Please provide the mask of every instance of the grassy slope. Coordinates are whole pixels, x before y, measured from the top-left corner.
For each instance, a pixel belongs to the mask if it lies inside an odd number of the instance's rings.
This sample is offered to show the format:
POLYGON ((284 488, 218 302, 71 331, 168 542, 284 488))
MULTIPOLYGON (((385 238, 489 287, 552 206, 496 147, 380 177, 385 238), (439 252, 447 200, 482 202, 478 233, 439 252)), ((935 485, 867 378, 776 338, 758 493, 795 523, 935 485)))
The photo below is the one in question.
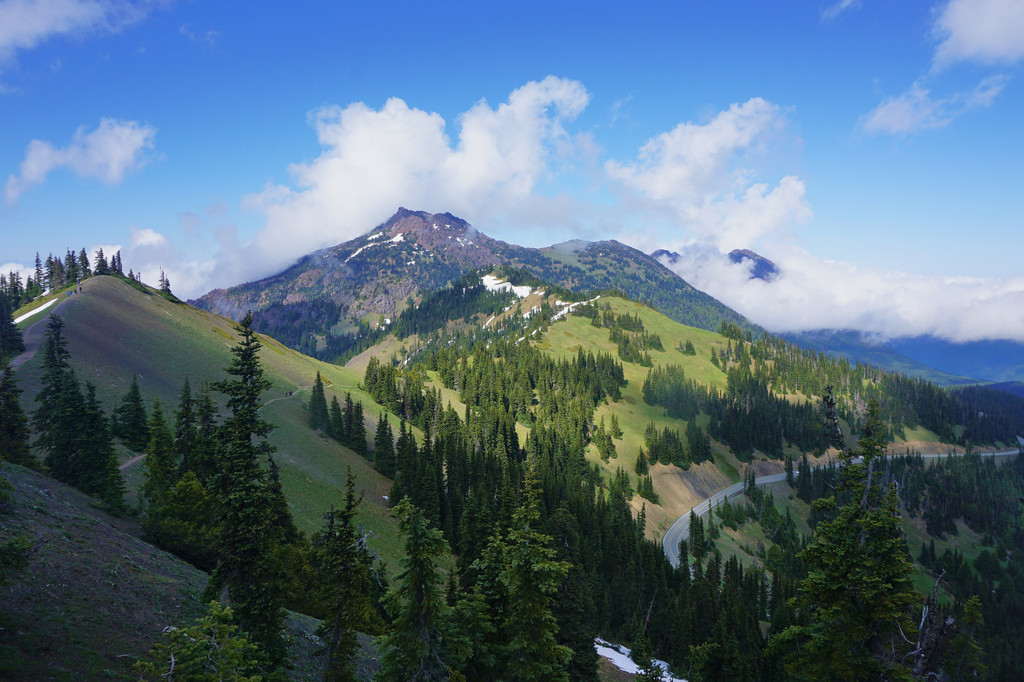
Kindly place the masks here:
MULTIPOLYGON (((72 362, 80 379, 94 382, 101 402, 110 410, 119 403, 131 382, 133 373, 138 375, 141 393, 148 406, 159 397, 166 418, 172 418, 184 376, 188 376, 194 391, 204 383, 224 379, 236 338, 233 321, 152 295, 147 295, 112 277, 99 277, 85 281, 83 294, 75 296, 61 311, 72 362)), ((277 426, 270 439, 275 448, 286 496, 298 526, 309 533, 320 526, 322 514, 333 504, 340 504, 346 466, 351 466, 358 479, 357 487, 366 490, 359 521, 374 534, 374 547, 393 568, 400 548, 396 525, 388 515, 383 498, 391 483, 375 472, 367 461, 341 446, 313 433, 305 424, 305 406, 316 371, 322 372, 329 400, 335 394, 343 401, 346 390, 363 402, 371 435, 380 410, 357 385, 361 375, 351 370, 313 360, 264 337, 261 361, 273 387, 263 396, 267 402, 263 415, 277 426)), ((41 353, 17 372, 25 408, 32 411, 39 386, 41 353)), ((138 481, 137 463, 125 471, 130 481, 138 481)))
MULTIPOLYGON (((717 490, 738 480, 741 465, 721 443, 713 443, 716 464, 704 463, 683 472, 675 466, 655 465, 651 473, 661 504, 655 505, 635 495, 633 502, 636 511, 645 503, 649 537, 659 537, 676 518, 717 490)), ((724 387, 725 375, 710 362, 710 354, 713 347, 720 351, 726 347, 727 339, 716 333, 679 324, 645 305, 614 297, 600 299, 598 303, 609 303, 616 314, 639 314, 647 330, 660 335, 665 351, 648 351, 656 365, 675 364, 682 366, 687 376, 701 383, 724 387), (687 356, 676 350, 676 346, 690 339, 697 351, 697 356, 687 356)), ((587 456, 602 465, 609 477, 620 466, 628 472, 635 487, 637 476, 633 473, 638 451, 643 445, 644 430, 651 421, 660 429, 666 427, 684 431, 687 423, 668 417, 663 408, 648 405, 643 399, 642 386, 649 369, 623 361, 624 375, 628 383, 623 389, 621 401, 600 406, 594 415, 597 422, 603 417, 608 427, 612 414, 616 416, 624 434, 623 438, 615 441, 618 457, 603 464, 592 446, 587 456)), ((559 358, 574 357, 579 349, 607 353, 617 358, 617 348, 609 339, 609 329, 592 327, 588 318, 570 316, 552 325, 537 346, 559 358)), ((697 422, 706 427, 706 417, 699 417, 697 422)))
MULTIPOLYGON (((634 512, 646 505, 648 537, 659 538, 674 520, 716 491, 740 480, 748 465, 759 475, 783 471, 780 461, 755 456, 749 465, 737 460, 724 444, 713 441, 714 463, 703 463, 684 472, 673 466, 655 465, 650 472, 661 503, 656 506, 635 495, 633 500, 634 512)), ((665 351, 648 351, 655 365, 677 364, 683 367, 687 377, 702 384, 725 388, 726 375, 709 361, 712 347, 720 353, 729 343, 728 339, 716 333, 679 324, 645 305, 614 297, 603 297, 598 304, 609 303, 616 314, 635 314, 640 316, 647 331, 660 335, 665 351), (685 356, 675 348, 689 339, 697 351, 695 356, 685 356)), ((624 433, 623 438, 615 441, 618 457, 603 464, 592 445, 587 456, 601 465, 609 478, 618 467, 623 467, 636 485, 637 476, 633 472, 638 451, 643 445, 643 435, 648 424, 652 422, 659 428, 669 427, 684 433, 686 422, 668 417, 663 408, 648 405, 642 398, 642 385, 649 369, 623 361, 624 375, 628 382, 619 402, 601 405, 595 413, 595 423, 604 418, 606 426, 610 425, 611 416, 615 414, 624 433)), ((592 326, 589 319, 571 316, 552 325, 537 346, 557 357, 570 358, 581 348, 597 353, 603 351, 617 358, 617 348, 609 339, 609 330, 592 326)), ((922 428, 907 431, 907 440, 893 445, 933 451, 938 445, 937 436, 922 428)), ((699 426, 707 427, 707 416, 697 417, 699 426)), ((803 396, 788 396, 794 400, 803 400, 803 396)), ((800 456, 796 449, 790 449, 793 456, 800 456)))

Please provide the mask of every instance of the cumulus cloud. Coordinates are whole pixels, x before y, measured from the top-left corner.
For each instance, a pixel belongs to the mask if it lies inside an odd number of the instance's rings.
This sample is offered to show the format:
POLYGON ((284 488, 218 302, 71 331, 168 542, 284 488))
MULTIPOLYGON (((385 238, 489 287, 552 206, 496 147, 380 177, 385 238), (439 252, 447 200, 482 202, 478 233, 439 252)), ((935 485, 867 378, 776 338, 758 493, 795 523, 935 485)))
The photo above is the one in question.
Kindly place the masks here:
POLYGON ((16 262, 7 262, 0 265, 0 274, 6 277, 13 273, 17 273, 20 277, 23 285, 26 281, 29 276, 34 277, 34 265, 31 266, 16 262))
POLYGON ((767 254, 779 266, 780 274, 770 282, 749 279, 749 268, 731 263, 724 254, 704 247, 683 248, 675 264, 664 263, 690 282, 771 331, 778 333, 826 328, 851 329, 874 333, 883 339, 930 334, 956 342, 990 339, 1012 339, 1024 342, 1024 278, 980 278, 924 276, 859 267, 851 263, 817 258, 798 249, 785 249, 767 254))
POLYGON ((938 14, 933 31, 939 43, 934 54, 934 65, 940 69, 959 61, 972 61, 988 64, 1012 63, 1024 58, 1024 4, 1017 0, 950 0, 938 14))
POLYGON ((755 156, 769 147, 772 136, 785 126, 785 117, 778 106, 758 97, 741 104, 733 104, 705 124, 686 122, 647 141, 640 149, 636 160, 626 163, 610 160, 604 165, 608 176, 645 202, 666 212, 685 230, 726 250, 749 247, 765 235, 785 229, 808 219, 811 214, 802 180, 794 176, 784 176, 777 186, 752 181, 756 171, 742 162, 749 156, 755 156))
POLYGON ((400 205, 451 211, 479 219, 513 210, 524 211, 524 204, 543 203, 534 190, 550 170, 552 162, 574 145, 562 124, 577 117, 589 101, 589 94, 580 82, 550 76, 515 89, 497 108, 481 100, 457 118, 458 136, 454 145, 446 132, 446 121, 438 114, 413 108, 399 98, 391 98, 378 110, 363 103, 318 108, 308 116, 324 150, 315 160, 290 166, 291 185, 274 184, 244 198, 243 205, 266 214, 266 223, 251 244, 249 260, 257 270, 278 266, 312 250, 355 237, 387 217, 400 205))
POLYGON ((115 0, 6 0, 0 3, 0 60, 6 60, 14 56, 18 51, 31 49, 52 37, 94 32, 107 33, 116 32, 144 17, 147 11, 147 3, 134 4, 115 0))
POLYGON ((20 174, 9 176, 5 188, 5 200, 12 204, 30 187, 41 184, 52 171, 62 167, 67 168, 80 177, 97 179, 107 184, 118 184, 125 175, 142 167, 146 161, 145 151, 152 148, 156 129, 133 121, 119 121, 104 117, 96 129, 87 133, 83 127, 77 130, 68 146, 57 147, 46 141, 32 140, 28 146, 25 158, 20 165, 20 174))
POLYGON ((1008 82, 1008 78, 1002 75, 994 75, 984 78, 973 90, 954 94, 950 97, 935 99, 930 92, 919 84, 914 84, 906 93, 887 99, 861 120, 860 127, 865 133, 907 134, 944 127, 958 116, 971 110, 990 106, 1008 82))

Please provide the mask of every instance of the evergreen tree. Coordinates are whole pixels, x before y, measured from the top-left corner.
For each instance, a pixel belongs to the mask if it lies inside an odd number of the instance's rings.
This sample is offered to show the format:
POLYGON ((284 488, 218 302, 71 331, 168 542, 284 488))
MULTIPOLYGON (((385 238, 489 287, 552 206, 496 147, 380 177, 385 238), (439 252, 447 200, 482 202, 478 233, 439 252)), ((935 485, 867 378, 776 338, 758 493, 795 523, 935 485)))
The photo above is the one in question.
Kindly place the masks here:
POLYGON ((378 472, 389 478, 395 478, 395 449, 392 430, 386 415, 382 410, 377 426, 374 442, 374 465, 378 472))
POLYGON ((189 380, 186 375, 179 396, 179 402, 175 417, 174 451, 180 464, 180 475, 192 469, 192 460, 197 448, 199 435, 197 430, 196 413, 189 380))
POLYGON ((443 582, 438 562, 449 550, 440 530, 431 527, 423 513, 407 499, 403 499, 394 510, 401 530, 405 537, 405 554, 400 560, 401 568, 394 587, 385 598, 385 607, 393 622, 378 642, 380 667, 376 679, 386 682, 401 680, 420 681, 449 679, 449 665, 442 644, 447 612, 442 589, 443 582))
POLYGON ((33 414, 32 423, 36 436, 36 444, 44 454, 44 463, 54 477, 73 486, 80 471, 78 452, 79 438, 77 429, 84 403, 79 384, 69 363, 69 354, 63 334, 63 320, 52 313, 48 320, 44 339, 43 356, 43 373, 40 390, 35 398, 39 406, 33 414))
MULTIPOLYGON (((900 507, 894 486, 883 483, 880 471, 885 453, 884 427, 877 402, 870 403, 856 454, 841 448, 841 493, 817 502, 815 507, 832 515, 817 526, 814 541, 800 554, 810 569, 793 604, 807 613, 808 625, 793 625, 773 638, 774 645, 783 650, 796 646, 786 667, 792 675, 805 679, 857 680, 910 678, 904 659, 908 638, 912 637, 916 626, 910 615, 910 606, 920 602, 910 580, 913 570, 900 524, 900 507)), ((828 394, 825 404, 834 416, 834 402, 828 394)), ((838 425, 832 417, 829 424, 838 433, 838 425)), ((840 432, 833 442, 842 443, 840 432)))
POLYGON ((355 449, 355 446, 352 440, 353 429, 354 425, 354 404, 350 392, 346 392, 343 410, 343 420, 341 428, 342 434, 339 440, 346 446, 355 449))
POLYGON ((81 462, 75 484, 83 491, 104 501, 111 510, 118 512, 123 510, 126 487, 120 471, 113 445, 109 422, 96 398, 94 385, 87 382, 85 398, 77 425, 79 442, 78 449, 81 462))
POLYGON ((40 258, 38 250, 35 255, 34 268, 34 281, 38 286, 43 287, 45 280, 45 276, 41 259, 40 258))
POLYGON ((85 279, 91 277, 92 272, 86 251, 83 247, 79 253, 77 259, 78 275, 80 279, 85 279))
POLYGON ((369 457, 366 429, 365 426, 363 406, 361 402, 355 402, 353 408, 353 416, 351 422, 351 429, 348 435, 349 446, 358 454, 364 457, 369 457))
POLYGON ((691 552, 698 563, 702 562, 707 552, 707 541, 705 535, 703 522, 699 516, 698 517, 691 508, 690 514, 689 535, 689 543, 691 548, 691 552))
POLYGON ((22 392, 15 382, 12 366, 8 363, 4 363, 4 368, 0 383, 0 461, 4 460, 24 466, 33 467, 37 464, 29 448, 30 435, 28 420, 20 405, 19 396, 22 392))
POLYGON ((109 268, 108 263, 102 248, 99 248, 94 255, 94 262, 93 273, 96 275, 109 275, 109 268))
POLYGON ((540 530, 539 493, 536 480, 531 478, 525 482, 524 503, 515 511, 507 542, 507 551, 501 577, 508 594, 507 615, 503 628, 508 638, 507 676, 511 680, 569 680, 564 668, 572 654, 572 649, 557 642, 557 622, 552 611, 553 598, 569 569, 569 564, 555 559, 555 551, 549 546, 552 539, 540 530))
POLYGON ((354 657, 358 649, 356 633, 368 629, 374 617, 374 605, 370 602, 373 591, 372 560, 355 520, 357 509, 364 496, 355 494, 355 478, 349 466, 347 470, 344 506, 340 509, 331 508, 324 516, 326 526, 312 538, 312 564, 322 591, 319 598, 325 612, 317 634, 325 643, 328 661, 325 680, 355 680, 354 657))
POLYGON ((138 662, 134 669, 141 679, 158 681, 178 679, 199 682, 218 682, 222 680, 232 680, 236 682, 258 682, 264 678, 260 674, 260 650, 232 624, 233 614, 231 609, 213 601, 209 604, 206 614, 189 626, 164 629, 165 640, 155 644, 148 660, 138 662))
POLYGON ((332 396, 332 400, 329 410, 329 421, 328 434, 334 439, 344 444, 345 442, 345 429, 344 418, 340 404, 336 396, 332 396))
POLYGON ((261 346, 252 327, 253 318, 250 311, 236 328, 241 340, 231 349, 233 360, 225 371, 232 377, 215 384, 215 389, 227 396, 228 415, 220 427, 217 494, 221 501, 221 536, 218 543, 218 562, 207 587, 206 596, 213 598, 226 586, 239 625, 276 665, 283 661, 285 649, 281 631, 284 619, 282 581, 275 556, 277 537, 274 531, 266 486, 266 477, 259 463, 259 457, 269 455, 271 448, 265 439, 273 426, 260 417, 261 394, 271 386, 257 357, 261 346))
POLYGON ((647 457, 642 448, 639 449, 634 469, 636 474, 641 475, 646 474, 649 470, 647 457))
POLYGON ((113 417, 113 427, 114 435, 123 439, 126 446, 136 452, 143 452, 149 442, 150 436, 147 425, 147 415, 138 384, 137 375, 133 375, 132 384, 122 400, 121 404, 115 409, 113 417))
POLYGON ((633 647, 630 652, 630 657, 637 666, 637 672, 634 678, 635 682, 662 682, 663 677, 661 667, 655 663, 650 650, 650 644, 645 633, 639 630, 633 637, 633 647))
POLYGON ((160 511, 166 508, 166 502, 172 488, 177 483, 179 469, 175 454, 174 439, 166 422, 163 417, 159 399, 155 399, 152 408, 147 426, 150 440, 146 448, 147 456, 144 463, 145 477, 141 492, 144 503, 145 513, 144 526, 148 535, 160 546, 167 546, 162 539, 162 526, 166 520, 161 518, 160 511))
POLYGON ((171 290, 169 280, 166 275, 163 269, 161 267, 160 271, 159 282, 159 289, 162 293, 167 294, 171 294, 171 290))
POLYGON ((313 429, 325 433, 330 433, 330 417, 321 376, 318 370, 312 389, 310 401, 308 406, 309 418, 309 426, 313 429))
POLYGON ((9 303, 7 296, 0 294, 0 362, 7 360, 13 360, 16 356, 25 351, 25 346, 21 333, 14 324, 12 314, 12 308, 18 307, 9 303))
POLYGON ((267 502, 269 509, 271 526, 274 530, 278 542, 291 545, 298 543, 300 535, 289 510, 280 479, 280 470, 272 456, 268 453, 267 457, 268 465, 268 473, 266 487, 267 502))

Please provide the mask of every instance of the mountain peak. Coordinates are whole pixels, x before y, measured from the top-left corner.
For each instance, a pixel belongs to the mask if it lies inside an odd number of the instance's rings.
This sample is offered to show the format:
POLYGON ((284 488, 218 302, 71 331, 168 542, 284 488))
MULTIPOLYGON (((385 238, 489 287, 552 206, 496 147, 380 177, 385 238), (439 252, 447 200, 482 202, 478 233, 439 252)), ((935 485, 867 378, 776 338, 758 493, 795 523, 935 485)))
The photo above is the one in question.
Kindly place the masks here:
POLYGON ((729 257, 732 263, 738 264, 748 260, 752 262, 750 275, 752 279, 759 279, 763 281, 771 281, 779 274, 779 270, 774 262, 748 249, 734 249, 729 253, 729 257))

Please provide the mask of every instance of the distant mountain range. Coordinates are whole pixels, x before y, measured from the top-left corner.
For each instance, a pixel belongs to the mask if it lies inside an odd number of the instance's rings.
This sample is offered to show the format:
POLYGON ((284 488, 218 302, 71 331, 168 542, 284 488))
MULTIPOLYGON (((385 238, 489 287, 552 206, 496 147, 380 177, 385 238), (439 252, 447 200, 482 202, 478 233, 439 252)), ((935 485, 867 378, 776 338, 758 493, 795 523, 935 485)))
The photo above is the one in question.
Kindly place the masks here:
POLYGON ((854 360, 928 379, 942 385, 952 385, 983 382, 992 382, 1004 390, 1024 395, 1024 343, 1006 340, 980 341, 955 343, 932 336, 917 336, 880 341, 869 334, 857 331, 824 329, 814 331, 784 334, 786 338, 804 347, 844 356, 854 360))
MULTIPOLYGON (((446 285, 469 269, 498 265, 523 268, 542 280, 576 291, 618 290, 683 324, 715 331, 728 321, 756 334, 763 330, 721 302, 695 288, 664 265, 677 262, 680 257, 675 251, 658 250, 649 255, 614 240, 593 242, 574 240, 538 249, 511 244, 492 238, 451 213, 434 214, 400 208, 389 220, 356 239, 309 254, 279 274, 226 289, 216 289, 189 303, 238 320, 250 309, 256 313, 256 328, 273 335, 285 328, 296 331, 287 340, 304 352, 311 352, 331 335, 358 331, 360 321, 373 326, 393 319, 421 294, 446 285)), ((988 341, 957 344, 927 336, 881 341, 862 331, 824 329, 783 335, 798 345, 950 386, 989 381, 1008 391, 1024 393, 1024 344, 1010 341, 988 341)), ((728 254, 733 263, 751 262, 751 277, 770 282, 781 272, 771 260, 745 248, 728 254)))
POLYGON ((300 326, 317 336, 357 330, 357 320, 374 325, 385 318, 392 319, 421 293, 443 287, 469 269, 492 265, 506 265, 527 270, 540 279, 575 291, 620 290, 632 299, 648 304, 674 320, 695 327, 716 331, 725 322, 733 322, 748 331, 761 331, 738 313, 687 283, 651 256, 616 241, 570 241, 540 249, 513 245, 490 237, 451 213, 432 214, 400 208, 389 220, 357 239, 307 255, 285 271, 261 280, 210 292, 190 303, 203 309, 238 319, 251 309, 257 314, 256 328, 266 332, 282 324, 300 326))

